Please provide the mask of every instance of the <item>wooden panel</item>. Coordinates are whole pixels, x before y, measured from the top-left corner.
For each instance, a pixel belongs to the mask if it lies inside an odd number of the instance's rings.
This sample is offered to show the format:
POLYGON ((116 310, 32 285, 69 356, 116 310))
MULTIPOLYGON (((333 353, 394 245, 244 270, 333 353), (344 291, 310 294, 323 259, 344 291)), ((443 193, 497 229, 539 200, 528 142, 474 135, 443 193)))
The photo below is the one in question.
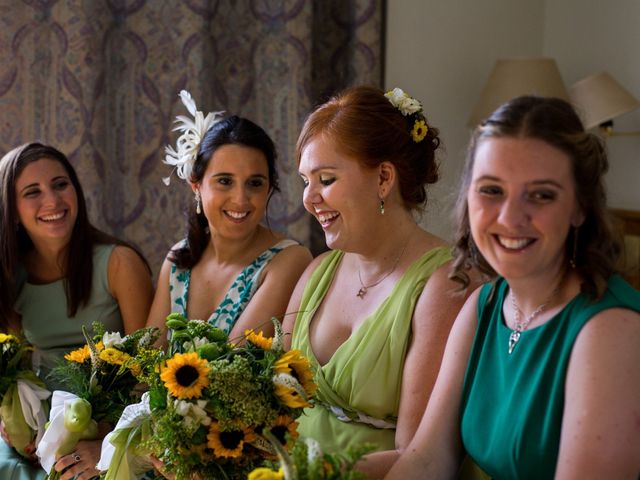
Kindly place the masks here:
POLYGON ((613 214, 615 224, 623 237, 625 250, 623 257, 622 269, 625 277, 635 288, 640 290, 640 211, 617 209, 612 209, 609 211, 613 214))

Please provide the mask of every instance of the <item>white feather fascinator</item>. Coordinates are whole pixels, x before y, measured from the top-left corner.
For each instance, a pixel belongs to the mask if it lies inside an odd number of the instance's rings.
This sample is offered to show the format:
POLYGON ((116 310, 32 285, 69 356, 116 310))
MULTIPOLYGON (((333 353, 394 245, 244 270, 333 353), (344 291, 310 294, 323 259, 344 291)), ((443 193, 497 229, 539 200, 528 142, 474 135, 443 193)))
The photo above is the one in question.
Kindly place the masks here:
MULTIPOLYGON (((177 126, 172 130, 183 132, 177 140, 175 149, 170 145, 165 148, 166 155, 163 163, 174 166, 174 170, 177 176, 185 181, 189 181, 193 166, 197 157, 200 144, 205 134, 212 125, 219 121, 224 112, 209 112, 205 118, 202 112, 197 110, 195 102, 188 91, 182 90, 179 95, 183 103, 189 112, 193 117, 193 119, 181 115, 176 117, 177 126)), ((162 180, 166 185, 170 184, 171 174, 162 180)))

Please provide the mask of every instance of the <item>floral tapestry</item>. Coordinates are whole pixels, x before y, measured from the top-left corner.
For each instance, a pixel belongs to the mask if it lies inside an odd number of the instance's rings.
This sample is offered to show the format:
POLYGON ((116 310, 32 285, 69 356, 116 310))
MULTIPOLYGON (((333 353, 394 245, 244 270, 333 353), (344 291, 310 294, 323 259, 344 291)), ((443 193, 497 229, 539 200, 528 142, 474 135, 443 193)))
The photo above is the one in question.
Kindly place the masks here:
POLYGON ((181 0, 0 0, 0 150, 2 154, 23 142, 40 141, 57 147, 69 156, 83 184, 92 221, 99 227, 138 246, 148 258, 156 274, 168 249, 184 235, 184 210, 193 197, 185 183, 174 180, 168 188, 160 181, 171 169, 162 163, 165 145, 176 139, 172 123, 176 115, 183 113, 178 94, 181 89, 189 90, 203 111, 221 110, 249 118, 262 126, 274 139, 279 150, 278 166, 282 193, 270 200, 269 225, 320 251, 324 240, 314 236, 314 226, 302 206, 302 187, 293 153, 300 126, 313 107, 345 86, 362 83, 381 85, 383 0, 181 0))

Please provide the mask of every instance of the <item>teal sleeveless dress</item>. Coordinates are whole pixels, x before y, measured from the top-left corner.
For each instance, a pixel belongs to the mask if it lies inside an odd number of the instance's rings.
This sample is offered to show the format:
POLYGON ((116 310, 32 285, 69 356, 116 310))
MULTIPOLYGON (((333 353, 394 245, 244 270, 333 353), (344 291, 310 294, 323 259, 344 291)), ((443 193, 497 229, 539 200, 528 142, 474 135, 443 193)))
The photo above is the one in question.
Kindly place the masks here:
POLYGON ((293 329, 292 349, 299 349, 310 361, 315 373, 317 404, 312 408, 307 409, 298 420, 300 434, 317 440, 325 452, 344 451, 347 447, 367 442, 375 444, 378 451, 395 449, 395 427, 399 408, 402 374, 406 354, 411 335, 411 323, 416 302, 431 274, 451 259, 450 248, 440 247, 428 251, 408 268, 387 298, 336 351, 329 361, 324 365, 319 364, 313 352, 309 338, 309 326, 316 310, 322 302, 330 286, 343 255, 342 251, 331 251, 312 274, 304 290, 299 312, 293 329))
MULTIPOLYGON (((103 323, 108 331, 117 331, 124 334, 124 328, 118 304, 109 291, 108 280, 108 262, 115 245, 98 245, 94 248, 93 261, 92 292, 87 305, 80 307, 73 319, 67 316, 67 303, 64 287, 64 279, 47 284, 33 284, 25 282, 20 290, 14 309, 21 315, 24 336, 35 348, 33 355, 33 366, 36 373, 47 385, 51 391, 58 387, 47 378, 47 374, 68 352, 86 344, 81 328, 84 324, 91 332, 92 323, 97 320, 103 323)), ((29 480, 42 479, 46 476, 43 469, 29 464, 4 442, 0 440, 0 480, 29 480)))
MULTIPOLYGON (((289 246, 298 245, 296 241, 285 238, 262 253, 240 272, 220 304, 207 320, 212 325, 229 333, 259 287, 262 273, 267 264, 281 251, 289 246)), ((187 317, 187 310, 188 294, 191 277, 191 269, 179 269, 172 263, 169 278, 169 286, 171 302, 171 312, 179 313, 187 317)), ((185 239, 181 245, 185 245, 185 239)))
POLYGON ((579 294, 559 313, 543 325, 524 331, 512 354, 508 353, 510 330, 505 324, 501 308, 508 292, 508 283, 501 277, 495 284, 487 284, 481 290, 478 303, 478 325, 464 381, 461 406, 461 437, 467 453, 475 463, 494 479, 552 479, 555 473, 560 441, 566 372, 574 343, 583 326, 597 313, 610 308, 625 308, 640 312, 640 292, 634 289, 619 276, 614 274, 608 282, 608 287, 602 299, 594 303, 584 294, 579 294))

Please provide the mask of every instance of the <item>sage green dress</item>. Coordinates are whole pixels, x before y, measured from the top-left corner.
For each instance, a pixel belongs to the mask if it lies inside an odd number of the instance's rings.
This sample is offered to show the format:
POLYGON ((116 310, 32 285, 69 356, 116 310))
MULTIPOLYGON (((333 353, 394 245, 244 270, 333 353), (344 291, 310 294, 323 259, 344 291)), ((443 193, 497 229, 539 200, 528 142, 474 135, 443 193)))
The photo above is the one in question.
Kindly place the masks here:
MULTIPOLYGON (((310 360, 315 372, 315 380, 318 385, 316 407, 305 410, 305 414, 298 419, 300 434, 318 440, 324 451, 331 452, 342 451, 349 446, 367 442, 375 444, 378 450, 395 449, 395 425, 398 414, 404 362, 411 336, 411 325, 415 305, 428 279, 433 272, 451 259, 450 248, 438 247, 427 252, 407 269, 390 294, 372 315, 365 319, 361 325, 336 351, 327 364, 321 366, 315 357, 309 339, 309 326, 316 310, 326 295, 343 255, 342 251, 333 251, 321 262, 311 276, 305 288, 293 333, 292 348, 301 350, 310 360)), ((323 321, 318 317, 312 321, 323 321)))
MULTIPOLYGON (((117 331, 124 334, 123 323, 118 303, 111 295, 108 283, 108 263, 115 245, 99 245, 94 248, 93 262, 92 291, 88 304, 80 307, 75 317, 71 318, 67 316, 67 302, 64 287, 64 280, 43 284, 23 283, 14 309, 22 316, 22 326, 25 338, 35 347, 33 354, 34 369, 50 390, 54 390, 57 386, 46 377, 50 370, 67 353, 86 344, 81 328, 84 324, 91 332, 92 322, 97 321, 103 322, 107 331, 117 331)), ((32 480, 45 478, 45 471, 37 466, 30 465, 3 441, 0 441, 0 480, 32 480)))

